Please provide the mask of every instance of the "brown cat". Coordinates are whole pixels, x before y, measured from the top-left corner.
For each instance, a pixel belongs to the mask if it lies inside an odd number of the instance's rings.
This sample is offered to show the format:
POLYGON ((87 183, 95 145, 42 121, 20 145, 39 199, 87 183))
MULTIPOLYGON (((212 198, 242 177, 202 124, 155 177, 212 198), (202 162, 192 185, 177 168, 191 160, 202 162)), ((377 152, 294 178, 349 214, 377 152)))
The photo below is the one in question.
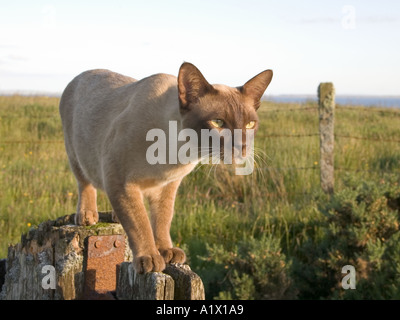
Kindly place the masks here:
POLYGON ((173 247, 170 235, 170 230, 176 193, 183 177, 192 171, 200 159, 186 163, 150 164, 145 154, 154 142, 148 141, 147 134, 151 129, 158 128, 167 133, 167 153, 170 148, 179 149, 183 141, 172 141, 168 135, 169 124, 173 121, 177 124, 177 130, 192 129, 200 135, 201 129, 229 130, 244 129, 243 139, 232 144, 232 148, 241 149, 241 155, 246 156, 246 129, 258 129, 258 119, 256 111, 260 105, 260 100, 272 78, 272 70, 267 70, 257 75, 241 87, 233 88, 222 85, 210 85, 196 67, 189 63, 183 63, 177 77, 165 74, 157 74, 143 79, 139 81, 107 70, 93 70, 84 72, 71 81, 63 93, 60 104, 60 113, 62 120, 66 148, 71 168, 78 182, 79 197, 75 222, 80 225, 91 225, 97 223, 98 217, 96 198, 96 187, 104 190, 108 196, 116 216, 126 232, 134 257, 133 264, 137 272, 163 271, 167 263, 182 263, 186 260, 185 254, 181 249, 173 247), (144 198, 148 198, 150 210, 150 220, 147 214, 144 203, 144 198))

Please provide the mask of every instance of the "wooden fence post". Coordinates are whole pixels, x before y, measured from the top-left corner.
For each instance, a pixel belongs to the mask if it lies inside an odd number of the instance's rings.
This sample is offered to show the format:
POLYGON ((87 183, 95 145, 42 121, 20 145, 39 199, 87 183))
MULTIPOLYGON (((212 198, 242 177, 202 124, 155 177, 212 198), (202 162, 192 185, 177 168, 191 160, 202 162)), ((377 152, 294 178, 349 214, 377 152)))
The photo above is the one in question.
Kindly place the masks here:
POLYGON ((5 277, 6 271, 6 259, 1 259, 0 262, 0 292, 1 292, 3 284, 4 284, 5 277))
POLYGON ((74 215, 63 216, 53 221, 49 220, 40 224, 37 228, 31 228, 27 234, 22 235, 20 243, 9 247, 7 260, 0 260, 0 291, 0 300, 53 300, 94 299, 98 300, 123 299, 140 299, 167 300, 186 299, 190 300, 204 299, 204 287, 200 278, 186 265, 179 266, 169 265, 164 273, 154 272, 142 275, 136 275, 132 269, 132 253, 127 243, 127 237, 119 223, 112 223, 111 213, 99 213, 100 219, 98 224, 88 227, 74 225, 74 215))
POLYGON ((117 288, 116 295, 118 299, 123 300, 205 300, 204 286, 200 277, 190 269, 189 265, 173 264, 169 264, 163 272, 154 272, 146 274, 136 274, 130 262, 124 262, 121 265, 117 283, 117 288))
POLYGON ((335 100, 335 90, 332 83, 321 83, 318 88, 319 108, 319 120, 320 142, 320 180, 321 186, 324 192, 332 195, 334 191, 334 122, 335 100))

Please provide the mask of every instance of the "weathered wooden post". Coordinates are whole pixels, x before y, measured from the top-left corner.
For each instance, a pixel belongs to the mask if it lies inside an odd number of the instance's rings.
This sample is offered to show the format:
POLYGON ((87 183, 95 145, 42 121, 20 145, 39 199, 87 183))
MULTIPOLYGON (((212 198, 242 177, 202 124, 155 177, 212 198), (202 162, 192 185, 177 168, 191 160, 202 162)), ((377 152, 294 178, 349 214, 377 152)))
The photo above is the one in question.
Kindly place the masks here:
POLYGON ((321 83, 318 88, 319 108, 319 120, 320 142, 320 180, 321 186, 324 192, 332 195, 334 191, 334 122, 335 100, 335 90, 332 83, 321 83))
POLYGON ((6 259, 1 259, 0 262, 0 291, 1 293, 2 284, 3 286, 4 282, 6 271, 6 259))
POLYGON ((46 221, 22 236, 20 244, 10 245, 7 260, 0 260, 0 291, 0 300, 49 300, 98 299, 102 300, 119 299, 147 299, 151 300, 198 299, 204 299, 204 287, 200 278, 186 265, 169 265, 164 272, 154 272, 142 275, 133 273, 132 264, 132 253, 128 246, 127 237, 121 225, 117 223, 112 223, 111 213, 99 213, 100 221, 96 225, 88 227, 74 225, 74 215, 65 216, 53 221, 46 221))
POLYGON ((2 289, 0 293, 0 300, 66 300, 100 298, 104 299, 113 298, 111 294, 104 290, 104 280, 110 291, 115 290, 117 264, 130 259, 131 252, 127 246, 123 243, 120 250, 108 248, 107 239, 118 239, 124 243, 125 237, 121 224, 111 223, 111 214, 100 214, 101 222, 94 226, 88 227, 74 225, 74 215, 68 215, 41 223, 37 228, 31 228, 28 233, 21 236, 21 242, 14 245, 9 246, 6 262, 6 272, 2 289), (119 261, 114 259, 116 250, 119 254, 119 261), (97 243, 91 246, 92 239, 97 239, 97 243), (110 269, 110 273, 104 273, 105 267, 110 269), (97 259, 98 263, 94 266, 97 259))
POLYGON ((162 272, 154 272, 146 274, 136 274, 132 267, 132 263, 124 262, 121 266, 117 283, 117 288, 116 295, 118 299, 123 300, 204 300, 205 296, 203 283, 200 277, 190 269, 189 265, 171 264, 162 272))

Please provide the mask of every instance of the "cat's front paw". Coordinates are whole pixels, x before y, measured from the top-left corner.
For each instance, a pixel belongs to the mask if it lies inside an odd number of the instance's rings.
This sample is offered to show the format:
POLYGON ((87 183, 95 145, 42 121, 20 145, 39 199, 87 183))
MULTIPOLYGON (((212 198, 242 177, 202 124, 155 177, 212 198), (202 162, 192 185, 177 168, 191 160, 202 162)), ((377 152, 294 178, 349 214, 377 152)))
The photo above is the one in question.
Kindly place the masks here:
POLYGON ((161 255, 157 254, 152 254, 150 255, 146 255, 142 256, 134 257, 133 262, 133 266, 136 272, 142 274, 142 273, 155 272, 159 272, 163 271, 166 267, 166 265, 164 259, 161 255))
POLYGON ((77 212, 77 214, 75 216, 75 224, 78 225, 82 225, 87 226, 94 225, 98 222, 99 218, 98 212, 93 210, 84 210, 77 212))
POLYGON ((164 258, 166 264, 167 263, 183 263, 186 261, 186 257, 185 253, 182 249, 174 247, 173 248, 161 249, 159 249, 159 251, 162 257, 164 258))

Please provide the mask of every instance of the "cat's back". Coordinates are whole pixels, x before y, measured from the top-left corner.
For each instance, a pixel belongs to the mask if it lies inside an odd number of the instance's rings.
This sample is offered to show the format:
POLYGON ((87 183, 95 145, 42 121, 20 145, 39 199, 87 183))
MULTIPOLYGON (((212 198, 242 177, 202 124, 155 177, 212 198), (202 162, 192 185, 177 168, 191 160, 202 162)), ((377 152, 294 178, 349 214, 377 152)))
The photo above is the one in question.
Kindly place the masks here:
POLYGON ((111 106, 115 109, 120 109, 119 106, 127 106, 127 102, 133 98, 140 97, 149 100, 161 95, 176 85, 176 77, 168 74, 156 74, 139 80, 105 69, 96 69, 83 72, 74 78, 67 86, 62 95, 60 103, 60 109, 61 117, 65 118, 70 114, 74 113, 74 109, 84 109, 90 113, 91 106, 101 110, 103 105, 108 108, 111 106))
POLYGON ((97 89, 113 89, 124 86, 128 84, 136 82, 137 80, 133 78, 105 69, 94 69, 92 70, 84 71, 73 79, 67 87, 65 91, 69 92, 68 91, 69 87, 73 88, 90 89, 96 88, 97 89))
POLYGON ((62 117, 72 113, 74 108, 75 109, 80 106, 88 106, 96 104, 101 101, 108 100, 110 95, 117 89, 138 82, 134 79, 105 69, 95 69, 83 72, 74 78, 67 86, 62 95, 60 103, 60 112, 62 117))
POLYGON ((136 84, 137 80, 106 69, 96 69, 83 72, 74 78, 66 87, 61 97, 59 108, 60 115, 61 117, 67 150, 72 149, 77 150, 80 144, 88 146, 93 146, 101 142, 103 136, 113 119, 117 117, 126 107, 129 97, 121 93, 125 88, 136 84))
MULTIPOLYGON (((65 134, 71 137, 76 136, 89 138, 93 136, 100 138, 113 126, 122 126, 127 120, 130 126, 134 125, 136 127, 141 123, 153 123, 156 115, 162 113, 166 116, 177 113, 178 108, 177 95, 177 80, 175 76, 164 74, 156 74, 139 80, 104 69, 96 69, 83 72, 74 78, 68 85, 62 95, 59 108, 65 134)), ((160 127, 155 122, 153 126, 160 127)))

